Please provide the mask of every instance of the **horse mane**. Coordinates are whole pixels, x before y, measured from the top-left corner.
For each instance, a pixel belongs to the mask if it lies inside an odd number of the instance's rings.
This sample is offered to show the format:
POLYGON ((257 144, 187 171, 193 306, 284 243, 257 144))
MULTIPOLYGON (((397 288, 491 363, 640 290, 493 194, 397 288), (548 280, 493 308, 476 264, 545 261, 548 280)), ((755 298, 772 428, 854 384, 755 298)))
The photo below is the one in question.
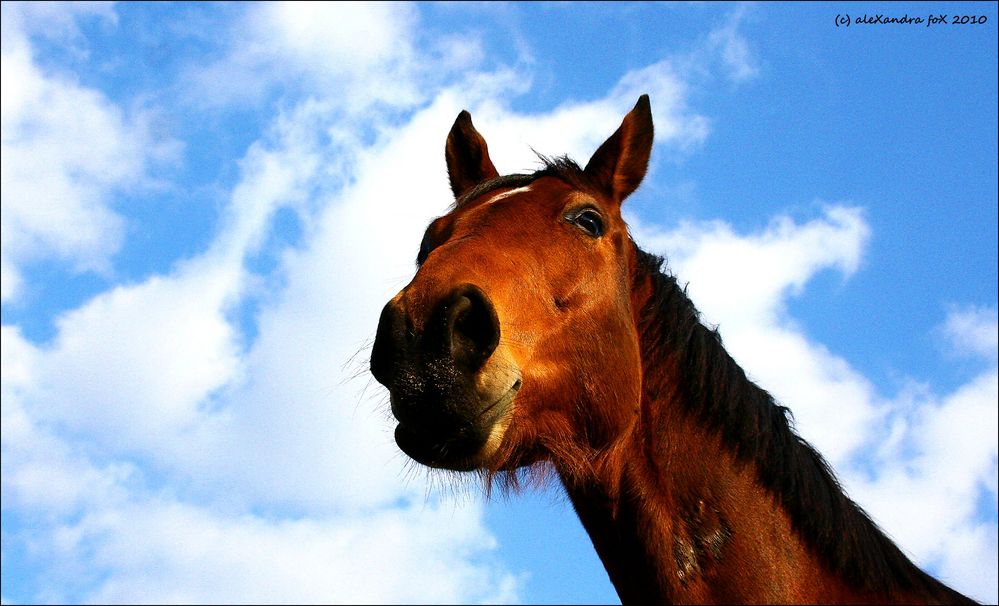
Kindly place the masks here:
POLYGON ((653 293, 647 305, 639 312, 638 327, 642 344, 645 390, 654 401, 656 395, 680 392, 678 400, 697 423, 720 437, 722 445, 740 462, 754 465, 761 485, 782 505, 796 531, 830 568, 842 574, 848 582, 871 591, 891 593, 926 590, 946 601, 968 600, 916 567, 844 491, 824 458, 791 428, 789 409, 776 403, 769 393, 752 382, 724 348, 718 331, 702 325, 699 312, 674 277, 662 270, 664 259, 635 247, 637 261, 633 284, 650 281, 653 293), (676 361, 683 385, 671 385, 661 371, 668 355, 676 361))

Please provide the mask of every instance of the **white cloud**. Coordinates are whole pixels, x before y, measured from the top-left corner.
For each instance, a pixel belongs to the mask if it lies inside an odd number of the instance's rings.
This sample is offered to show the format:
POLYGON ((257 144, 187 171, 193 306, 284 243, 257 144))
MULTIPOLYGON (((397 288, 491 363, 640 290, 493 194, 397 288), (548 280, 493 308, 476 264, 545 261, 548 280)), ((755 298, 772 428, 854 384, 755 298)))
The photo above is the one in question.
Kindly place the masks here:
POLYGON ((249 5, 243 15, 223 33, 227 48, 223 57, 214 63, 193 66, 185 78, 191 81, 189 102, 199 105, 215 106, 254 104, 275 88, 302 89, 307 93, 324 99, 346 113, 356 115, 375 109, 407 109, 431 99, 430 91, 437 89, 457 73, 474 69, 484 56, 478 39, 452 32, 423 33, 418 7, 407 4, 344 2, 283 2, 249 5))
POLYGON ((999 590, 995 574, 997 559, 995 538, 999 529, 988 511, 979 510, 978 504, 985 501, 997 502, 997 445, 999 430, 997 426, 996 403, 999 398, 999 375, 994 368, 974 378, 953 393, 939 396, 920 389, 917 398, 901 398, 892 404, 891 417, 895 432, 893 439, 879 448, 867 467, 847 474, 848 483, 854 495, 891 536, 895 538, 920 562, 937 564, 944 580, 973 592, 979 599, 994 600, 999 590))
POLYGON ((751 9, 748 4, 741 4, 727 16, 723 25, 715 29, 709 34, 706 46, 710 53, 718 56, 726 71, 727 76, 734 82, 742 82, 756 76, 759 72, 756 58, 750 48, 748 42, 739 30, 742 23, 751 9))
POLYGON ((474 506, 459 510, 446 507, 414 506, 330 519, 314 518, 271 520, 252 515, 222 515, 181 503, 151 498, 140 503, 126 502, 102 509, 58 530, 47 556, 75 582, 74 563, 82 556, 91 562, 86 574, 99 574, 100 580, 82 599, 98 603, 131 603, 137 600, 153 603, 429 603, 514 602, 519 580, 488 565, 496 542, 481 525, 481 512, 474 506))
POLYGON ((141 283, 117 286, 56 319, 57 336, 35 362, 33 404, 38 418, 83 432, 108 453, 140 455, 179 465, 190 464, 206 454, 199 451, 218 439, 211 429, 225 421, 212 404, 216 391, 240 383, 244 342, 232 319, 240 300, 259 287, 256 278, 243 269, 246 256, 259 250, 275 211, 284 206, 301 206, 317 166, 311 150, 315 139, 281 119, 268 136, 273 141, 253 144, 240 164, 245 177, 233 190, 230 208, 223 212, 220 235, 203 255, 178 263, 171 274, 151 277, 141 283))
POLYGON ((103 436, 108 449, 141 447, 160 450, 198 420, 199 406, 209 393, 232 378, 238 367, 238 353, 232 329, 224 316, 225 297, 234 291, 232 272, 206 271, 200 274, 186 274, 173 278, 154 277, 141 285, 118 287, 93 299, 85 306, 59 319, 57 341, 39 365, 42 382, 46 387, 42 411, 46 419, 68 423, 92 436, 103 436))
POLYGON ((772 324, 783 310, 783 300, 789 294, 798 294, 815 272, 825 268, 839 269, 846 277, 857 270, 870 231, 859 208, 840 205, 827 205, 821 218, 800 226, 787 216, 776 217, 762 233, 745 236, 736 234, 731 227, 720 221, 700 224, 686 223, 669 233, 652 232, 633 219, 636 235, 653 250, 669 251, 670 261, 679 275, 689 282, 692 295, 709 323, 735 322, 757 325, 761 323, 772 324))
POLYGON ((3 378, 0 405, 3 433, 3 455, 0 464, 5 507, 19 507, 28 510, 40 509, 58 514, 71 514, 87 503, 90 496, 107 486, 103 476, 87 464, 74 457, 70 446, 39 428, 35 413, 24 405, 26 399, 30 399, 37 379, 37 366, 41 353, 23 338, 16 328, 4 326, 0 331, 0 366, 3 378))
MULTIPOLYGON (((44 258, 56 258, 70 264, 75 271, 108 271, 110 258, 120 245, 124 226, 122 218, 112 209, 111 198, 116 191, 142 183, 149 159, 168 155, 173 144, 150 137, 143 114, 129 117, 98 91, 81 86, 68 77, 44 72, 34 61, 32 47, 24 30, 47 30, 48 35, 73 29, 72 11, 63 12, 29 3, 25 5, 4 3, 3 48, 0 63, 2 86, 2 159, 0 163, 2 186, 2 246, 2 301, 13 300, 23 290, 22 265, 44 258)), ((86 5, 74 10, 88 12, 86 5)))
POLYGON ((984 370, 949 394, 935 394, 927 385, 912 385, 886 405, 893 436, 874 449, 875 457, 865 467, 848 474, 849 485, 873 516, 920 561, 936 563, 944 579, 974 591, 977 598, 993 602, 999 594, 999 585, 995 573, 997 561, 996 537, 999 529, 993 515, 999 489, 999 417, 996 413, 999 400, 999 370, 995 366, 995 309, 952 310, 938 332, 954 341, 954 345, 982 361, 984 370), (992 502, 993 513, 982 509, 982 503, 992 502))
POLYGON ((408 5, 395 6, 384 4, 369 5, 361 2, 319 3, 302 1, 264 6, 251 18, 258 21, 259 37, 267 37, 266 31, 273 32, 274 40, 291 55, 298 58, 301 62, 314 65, 317 70, 340 71, 363 71, 382 64, 409 60, 413 50, 408 44, 418 17, 417 8, 408 5))
POLYGON ((975 307, 956 309, 951 312, 942 328, 945 337, 956 352, 968 355, 995 358, 999 349, 999 322, 996 309, 974 308, 975 307))
MULTIPOLYGON (((23 44, 25 35, 42 37, 64 45, 78 43, 83 39, 78 23, 83 18, 98 18, 106 23, 117 24, 117 17, 113 2, 87 1, 54 1, 52 2, 37 2, 5 3, 3 7, 3 46, 23 44)), ((80 53, 85 54, 85 49, 79 49, 80 53)))
POLYGON ((3 400, 3 488, 5 509, 15 508, 38 525, 21 530, 5 529, 5 542, 22 541, 29 547, 28 559, 44 561, 43 576, 59 582, 44 582, 35 599, 54 602, 149 603, 423 603, 516 602, 521 582, 490 555, 497 543, 482 523, 482 512, 474 503, 440 505, 412 500, 402 506, 370 508, 352 514, 265 517, 226 507, 196 505, 174 495, 150 489, 141 469, 121 461, 98 467, 88 457, 88 449, 68 443, 31 418, 27 407, 34 363, 40 354, 12 328, 4 327, 2 336, 3 400))

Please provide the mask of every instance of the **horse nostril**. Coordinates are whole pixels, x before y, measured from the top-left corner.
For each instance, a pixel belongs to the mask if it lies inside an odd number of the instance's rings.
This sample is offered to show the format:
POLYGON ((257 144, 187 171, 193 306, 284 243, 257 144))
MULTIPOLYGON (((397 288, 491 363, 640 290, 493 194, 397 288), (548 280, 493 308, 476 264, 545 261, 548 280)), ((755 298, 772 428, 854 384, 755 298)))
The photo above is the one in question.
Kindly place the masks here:
POLYGON ((474 371, 481 367, 499 344, 500 330, 498 317, 492 303, 482 290, 473 285, 463 285, 451 294, 447 308, 447 332, 452 357, 456 363, 463 365, 466 369, 474 371))

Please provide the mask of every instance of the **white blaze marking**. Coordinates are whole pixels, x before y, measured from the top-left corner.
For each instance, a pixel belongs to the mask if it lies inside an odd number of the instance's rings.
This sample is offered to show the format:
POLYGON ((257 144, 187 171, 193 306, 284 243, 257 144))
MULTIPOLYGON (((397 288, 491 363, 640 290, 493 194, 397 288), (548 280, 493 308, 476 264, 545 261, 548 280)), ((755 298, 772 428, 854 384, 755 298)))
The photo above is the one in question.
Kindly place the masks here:
POLYGON ((530 191, 531 185, 520 187, 500 194, 483 203, 483 205, 487 204, 491 204, 516 194, 530 191))

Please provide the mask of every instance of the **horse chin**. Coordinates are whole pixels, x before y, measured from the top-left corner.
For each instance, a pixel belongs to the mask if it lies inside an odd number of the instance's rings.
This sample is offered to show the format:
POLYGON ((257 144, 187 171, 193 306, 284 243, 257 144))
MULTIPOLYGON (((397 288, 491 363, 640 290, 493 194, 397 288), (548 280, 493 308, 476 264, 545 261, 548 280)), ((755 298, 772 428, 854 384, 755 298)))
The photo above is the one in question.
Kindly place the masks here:
POLYGON ((475 418, 455 429, 444 432, 434 431, 424 427, 414 427, 402 421, 395 429, 395 440, 400 449, 411 458, 428 467, 458 471, 471 471, 486 467, 498 451, 512 415, 513 403, 520 386, 519 380, 492 403, 481 410, 475 418))
POLYGON ((477 468, 475 455, 480 447, 478 441, 466 439, 443 438, 418 432, 400 423, 395 429, 395 440, 400 449, 412 459, 428 467, 458 471, 470 471, 477 468))

